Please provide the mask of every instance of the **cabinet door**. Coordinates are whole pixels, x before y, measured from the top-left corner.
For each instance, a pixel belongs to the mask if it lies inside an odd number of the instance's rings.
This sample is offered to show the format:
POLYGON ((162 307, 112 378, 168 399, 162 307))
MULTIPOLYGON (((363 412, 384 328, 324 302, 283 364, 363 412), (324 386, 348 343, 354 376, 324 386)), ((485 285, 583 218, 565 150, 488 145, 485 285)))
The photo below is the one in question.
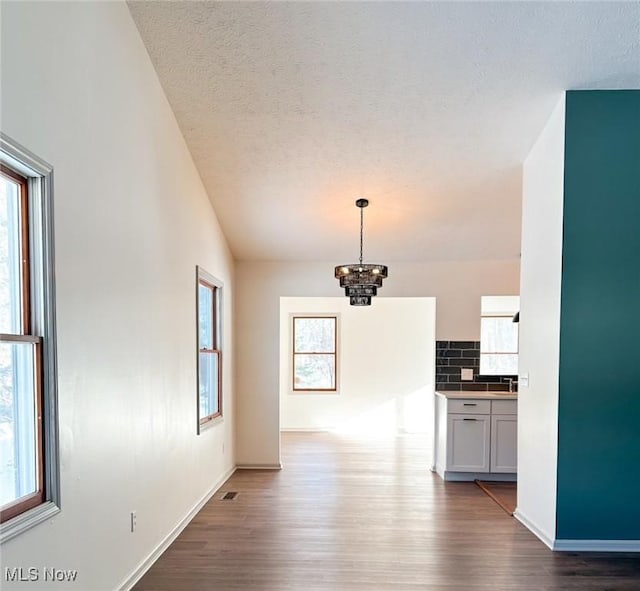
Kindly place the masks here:
POLYGON ((492 422, 491 429, 491 472, 500 473, 515 473, 517 470, 517 417, 512 415, 493 415, 491 418, 492 422))
POLYGON ((452 415, 448 415, 447 470, 457 472, 489 472, 490 456, 490 417, 486 415, 452 415))

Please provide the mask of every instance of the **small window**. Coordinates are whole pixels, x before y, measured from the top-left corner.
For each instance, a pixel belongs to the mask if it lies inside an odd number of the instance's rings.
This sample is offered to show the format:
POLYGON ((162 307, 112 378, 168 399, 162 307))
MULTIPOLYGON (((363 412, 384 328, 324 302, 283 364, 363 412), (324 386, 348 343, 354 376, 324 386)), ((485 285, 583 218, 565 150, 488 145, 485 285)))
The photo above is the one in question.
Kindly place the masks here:
POLYGON ((515 296, 482 296, 481 313, 480 366, 480 375, 499 375, 503 376, 518 375, 518 323, 512 320, 519 307, 519 297, 515 296))
POLYGON ((197 367, 198 383, 198 433, 202 426, 222 416, 222 387, 221 370, 222 366, 221 323, 221 299, 222 283, 198 267, 197 274, 197 307, 198 353, 197 367))
POLYGON ((59 508, 57 440, 57 414, 52 234, 51 221, 51 167, 2 134, 0 148, 0 540, 4 541, 52 516, 59 508))
POLYGON ((337 316, 293 316, 293 391, 337 392, 337 316))

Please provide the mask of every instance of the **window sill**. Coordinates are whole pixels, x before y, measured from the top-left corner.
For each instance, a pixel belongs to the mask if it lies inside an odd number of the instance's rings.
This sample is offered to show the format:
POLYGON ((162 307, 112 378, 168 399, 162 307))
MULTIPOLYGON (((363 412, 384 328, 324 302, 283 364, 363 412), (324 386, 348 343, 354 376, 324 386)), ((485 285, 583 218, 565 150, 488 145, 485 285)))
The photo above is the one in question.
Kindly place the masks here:
POLYGON ((312 395, 329 396, 333 396, 340 395, 340 390, 293 390, 288 393, 291 395, 297 396, 300 395, 312 395))
POLYGON ((198 434, 202 433, 203 431, 208 429, 225 421, 223 415, 218 415, 218 416, 199 424, 198 434))
POLYGON ((0 544, 1 544, 17 536, 23 532, 51 518, 60 512, 60 508, 54 503, 49 501, 19 515, 0 525, 0 544))

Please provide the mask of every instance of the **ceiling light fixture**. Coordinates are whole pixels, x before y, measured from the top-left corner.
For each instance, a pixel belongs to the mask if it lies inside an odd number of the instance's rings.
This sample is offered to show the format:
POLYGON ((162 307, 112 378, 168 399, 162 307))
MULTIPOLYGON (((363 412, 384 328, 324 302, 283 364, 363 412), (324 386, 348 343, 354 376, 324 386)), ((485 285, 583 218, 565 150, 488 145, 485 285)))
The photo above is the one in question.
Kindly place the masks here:
POLYGON ((366 306, 371 305, 372 297, 377 295, 377 289, 382 286, 383 281, 388 275, 388 270, 386 266, 377 264, 363 264, 363 209, 369 205, 369 200, 360 198, 354 203, 360 210, 360 254, 359 263, 355 264, 346 264, 335 267, 335 276, 340 282, 340 286, 345 288, 345 293, 350 299, 350 305, 357 306, 366 306))

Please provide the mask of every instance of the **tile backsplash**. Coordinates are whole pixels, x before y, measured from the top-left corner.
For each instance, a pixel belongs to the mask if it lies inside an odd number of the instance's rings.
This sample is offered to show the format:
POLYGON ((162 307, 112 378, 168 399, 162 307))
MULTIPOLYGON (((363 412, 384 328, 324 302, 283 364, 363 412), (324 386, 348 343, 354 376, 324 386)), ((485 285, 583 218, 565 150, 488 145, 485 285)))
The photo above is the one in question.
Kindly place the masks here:
POLYGON ((445 391, 459 390, 468 391, 509 391, 509 384, 503 381, 503 376, 479 376, 480 352, 480 341, 436 341, 436 390, 445 391), (473 381, 461 381, 461 371, 464 367, 473 370, 473 381))

